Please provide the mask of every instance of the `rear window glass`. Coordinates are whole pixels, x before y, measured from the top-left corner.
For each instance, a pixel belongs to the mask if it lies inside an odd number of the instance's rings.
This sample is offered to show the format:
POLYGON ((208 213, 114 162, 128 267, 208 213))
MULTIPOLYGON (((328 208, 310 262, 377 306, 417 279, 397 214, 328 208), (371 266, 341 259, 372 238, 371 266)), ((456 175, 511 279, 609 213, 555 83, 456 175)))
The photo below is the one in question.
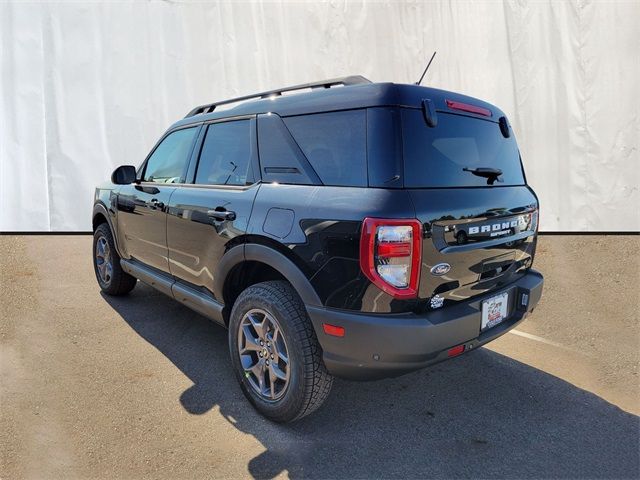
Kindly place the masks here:
POLYGON ((367 186, 366 141, 366 110, 347 111, 289 117, 283 119, 287 127, 321 180, 325 185, 344 186, 367 186))
POLYGON ((486 186, 488 180, 463 169, 489 168, 500 169, 502 173, 494 184, 495 186, 525 184, 517 145, 513 134, 508 139, 503 136, 497 123, 465 116, 438 112, 436 128, 427 127, 421 110, 402 109, 403 146, 405 165, 405 187, 449 187, 486 186))

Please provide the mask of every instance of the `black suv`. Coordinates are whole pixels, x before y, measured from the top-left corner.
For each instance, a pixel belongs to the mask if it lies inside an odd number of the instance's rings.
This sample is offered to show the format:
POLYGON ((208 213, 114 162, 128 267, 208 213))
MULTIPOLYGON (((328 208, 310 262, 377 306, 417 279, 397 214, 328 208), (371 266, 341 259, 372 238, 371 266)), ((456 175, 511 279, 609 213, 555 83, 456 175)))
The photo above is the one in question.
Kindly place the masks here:
POLYGON ((531 268, 536 245, 539 201, 527 183, 512 130, 503 112, 491 104, 458 94, 414 85, 376 83, 354 76, 275 90, 198 107, 168 129, 139 168, 124 165, 114 171, 110 183, 96 189, 93 215, 95 272, 102 291, 112 295, 127 294, 139 279, 227 328, 232 364, 244 394, 263 415, 276 421, 290 421, 311 413, 327 399, 334 377, 373 379, 400 375, 473 350, 512 329, 531 312, 540 299, 544 278, 531 268))

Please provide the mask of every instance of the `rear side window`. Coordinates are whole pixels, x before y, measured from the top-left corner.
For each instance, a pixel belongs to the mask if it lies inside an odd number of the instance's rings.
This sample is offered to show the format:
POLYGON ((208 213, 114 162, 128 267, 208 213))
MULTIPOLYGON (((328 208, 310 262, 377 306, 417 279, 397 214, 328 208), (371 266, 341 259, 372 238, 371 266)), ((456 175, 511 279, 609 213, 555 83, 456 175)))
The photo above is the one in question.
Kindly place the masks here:
POLYGON ((490 168, 499 169, 503 172, 494 186, 525 184, 518 148, 513 134, 508 139, 503 136, 497 123, 461 115, 438 112, 436 127, 430 128, 426 123, 420 110, 402 109, 403 148, 404 154, 405 187, 452 187, 487 186, 487 179, 476 175, 463 169, 490 168))
POLYGON ((239 120, 212 124, 208 126, 197 169, 195 183, 200 184, 225 185, 244 185, 253 183, 253 177, 250 173, 250 166, 252 154, 251 149, 251 125, 249 120, 239 120))
POLYGON ((175 131, 166 136, 157 147, 149 158, 144 169, 143 181, 147 182, 164 183, 184 183, 184 174, 186 167, 195 139, 195 135, 198 130, 196 126, 175 131))
POLYGON ((275 182, 287 184, 308 185, 317 185, 321 184, 320 180, 315 171, 311 166, 282 120, 277 114, 263 114, 258 116, 258 139, 260 162, 262 170, 262 180, 266 182, 275 182))
POLYGON ((367 186, 366 133, 366 110, 353 110, 291 117, 283 118, 284 122, 311 165, 325 185, 342 186, 367 186))

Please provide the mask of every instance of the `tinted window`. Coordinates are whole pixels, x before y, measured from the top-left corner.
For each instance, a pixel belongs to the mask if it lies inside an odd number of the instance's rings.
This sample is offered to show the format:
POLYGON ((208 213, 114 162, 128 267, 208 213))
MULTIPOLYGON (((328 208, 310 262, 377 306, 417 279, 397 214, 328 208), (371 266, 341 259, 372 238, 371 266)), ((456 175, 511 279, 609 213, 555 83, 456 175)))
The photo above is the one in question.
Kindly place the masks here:
POLYGON ((437 126, 433 128, 428 127, 420 110, 403 109, 402 114, 403 142, 405 166, 405 187, 414 187, 487 186, 487 179, 473 174, 463 169, 488 168, 502 169, 502 174, 494 185, 522 185, 524 181, 517 144, 512 134, 509 139, 503 136, 497 123, 464 116, 439 112, 437 118, 437 126))
MULTIPOLYGON (((208 127, 201 153, 196 176, 196 183, 201 184, 236 185, 246 185, 251 157, 251 133, 249 120, 240 120, 213 124, 208 127)), ((251 177, 248 183, 252 183, 251 177)))
POLYGON ((166 183, 184 183, 184 173, 198 128, 194 127, 192 128, 182 129, 171 133, 160 143, 148 160, 145 169, 143 180, 147 182, 166 183))
POLYGON ((385 107, 367 108, 367 135, 368 169, 369 186, 387 188, 402 188, 403 184, 402 139, 400 124, 400 109, 385 107))
POLYGON ((364 110, 348 111, 290 117, 284 119, 285 124, 322 181, 325 185, 348 186, 367 186, 366 145, 366 119, 364 110))
POLYGON ((280 117, 276 114, 264 114, 258 116, 258 139, 260 162, 262 170, 262 180, 266 182, 274 182, 292 184, 321 185, 320 180, 280 117))

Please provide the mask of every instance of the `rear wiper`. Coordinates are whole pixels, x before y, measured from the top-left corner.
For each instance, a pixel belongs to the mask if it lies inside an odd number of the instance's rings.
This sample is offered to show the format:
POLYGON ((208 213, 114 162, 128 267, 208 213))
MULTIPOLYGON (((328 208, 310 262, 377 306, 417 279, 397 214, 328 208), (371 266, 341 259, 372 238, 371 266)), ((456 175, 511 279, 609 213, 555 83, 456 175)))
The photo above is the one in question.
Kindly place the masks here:
POLYGON ((492 185, 496 180, 500 180, 497 178, 503 174, 502 169, 492 168, 488 168, 484 167, 474 168, 473 169, 464 167, 463 170, 471 173, 477 176, 487 178, 487 185, 492 185))

